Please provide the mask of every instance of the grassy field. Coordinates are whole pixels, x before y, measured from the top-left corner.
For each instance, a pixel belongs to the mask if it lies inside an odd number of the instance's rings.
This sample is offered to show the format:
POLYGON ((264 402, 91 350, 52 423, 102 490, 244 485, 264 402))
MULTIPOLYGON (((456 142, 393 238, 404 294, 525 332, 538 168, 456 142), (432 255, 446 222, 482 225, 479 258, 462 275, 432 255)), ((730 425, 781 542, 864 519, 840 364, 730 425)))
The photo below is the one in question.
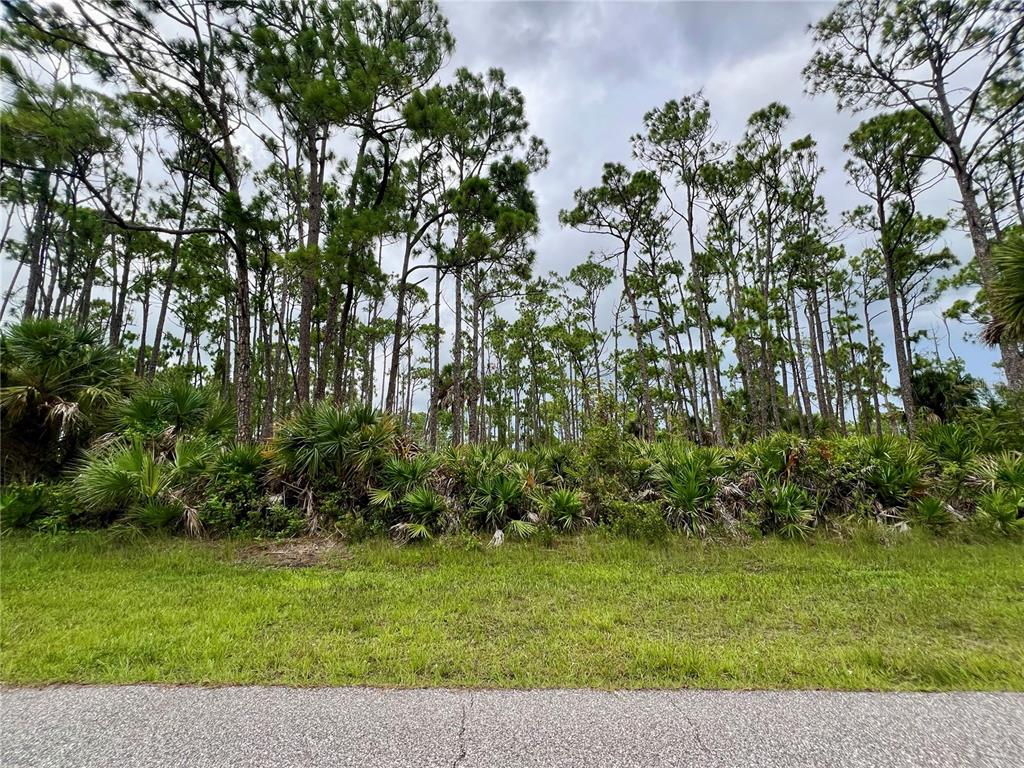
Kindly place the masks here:
POLYGON ((962 544, 908 538, 890 546, 864 541, 794 543, 766 540, 743 546, 680 541, 654 546, 592 535, 557 541, 552 547, 512 543, 495 552, 460 544, 397 548, 383 541, 337 550, 319 567, 285 569, 238 561, 244 545, 166 540, 120 543, 96 536, 78 535, 61 538, 6 537, 0 544, 2 680, 11 684, 176 682, 518 687, 576 686, 638 688, 650 687, 1024 690, 1024 547, 1010 543, 962 544))

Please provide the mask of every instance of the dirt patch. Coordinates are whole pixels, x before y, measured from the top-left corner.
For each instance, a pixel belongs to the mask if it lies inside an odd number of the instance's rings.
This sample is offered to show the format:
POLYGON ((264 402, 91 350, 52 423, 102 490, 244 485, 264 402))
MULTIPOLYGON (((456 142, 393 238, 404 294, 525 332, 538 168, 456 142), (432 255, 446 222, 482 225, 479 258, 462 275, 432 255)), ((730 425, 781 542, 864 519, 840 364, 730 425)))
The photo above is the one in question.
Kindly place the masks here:
POLYGON ((337 539, 329 538, 304 537, 298 538, 254 543, 239 549, 237 553, 237 559, 242 562, 270 567, 287 568, 303 568, 315 566, 330 566, 351 556, 337 539))

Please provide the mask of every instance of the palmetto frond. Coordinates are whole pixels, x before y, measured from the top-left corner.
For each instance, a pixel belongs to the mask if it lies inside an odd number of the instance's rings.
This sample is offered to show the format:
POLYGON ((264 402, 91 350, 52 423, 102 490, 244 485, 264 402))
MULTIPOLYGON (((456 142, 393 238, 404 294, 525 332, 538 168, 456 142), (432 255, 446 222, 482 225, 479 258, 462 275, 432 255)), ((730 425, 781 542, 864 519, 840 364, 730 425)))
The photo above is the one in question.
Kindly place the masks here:
POLYGON ((984 332, 983 339, 990 344, 997 344, 1003 341, 1024 342, 1024 233, 1017 232, 1007 236, 1005 240, 993 248, 992 257, 997 273, 997 280, 991 291, 990 300, 994 318, 984 332))
POLYGON ((13 463, 27 468, 34 477, 57 474, 69 458, 73 457, 102 412, 111 404, 122 399, 128 389, 129 379, 116 350, 106 345, 98 331, 52 320, 30 319, 6 329, 0 337, 0 417, 8 437, 7 453, 13 463))
POLYGON ((564 531, 573 531, 593 523, 585 514, 582 494, 577 489, 561 488, 555 488, 542 495, 540 503, 545 517, 552 526, 564 531))

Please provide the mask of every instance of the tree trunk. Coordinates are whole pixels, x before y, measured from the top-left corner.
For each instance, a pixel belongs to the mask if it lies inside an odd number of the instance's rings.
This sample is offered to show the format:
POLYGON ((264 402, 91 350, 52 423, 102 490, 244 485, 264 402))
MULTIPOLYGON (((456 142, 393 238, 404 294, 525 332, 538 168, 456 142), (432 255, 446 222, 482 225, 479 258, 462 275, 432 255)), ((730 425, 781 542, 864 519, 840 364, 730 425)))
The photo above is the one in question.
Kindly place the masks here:
POLYGON ((191 176, 184 178, 182 193, 182 205, 178 220, 178 227, 179 231, 175 234, 171 250, 167 276, 163 290, 154 335, 154 342, 149 361, 146 374, 148 379, 152 381, 159 363, 164 327, 169 308, 170 298, 173 290, 183 237, 181 231, 184 227, 187 217, 188 208, 190 204, 193 185, 191 176))
POLYGON ((811 430, 813 413, 809 390, 809 383, 800 325, 795 293, 791 288, 790 295, 791 314, 794 331, 794 338, 797 366, 797 373, 799 378, 802 402, 808 423, 809 434, 811 430))
POLYGON ((42 177, 40 188, 40 194, 33 216, 33 222, 27 238, 29 272, 26 288, 26 294, 22 318, 29 318, 35 315, 38 296, 43 282, 43 245, 45 241, 45 232, 49 216, 51 197, 49 183, 49 175, 42 177))
POLYGON ((146 359, 146 341, 148 333, 149 319, 151 303, 150 296, 150 291, 151 287, 147 280, 144 284, 142 323, 140 331, 139 344, 135 368, 135 375, 141 377, 143 373, 146 359))
MULTIPOLYGON (((953 172, 960 192, 968 229, 982 281, 982 286, 987 292, 991 292, 997 280, 996 270, 991 258, 990 245, 986 235, 984 218, 978 204, 973 179, 966 165, 963 148, 961 144, 944 88, 940 88, 937 93, 945 136, 941 137, 950 149, 953 172)), ((999 345, 1001 359, 1009 387, 1015 391, 1024 387, 1024 359, 1014 342, 1004 338, 999 345)))
POLYGON ((438 426, 440 387, 440 310, 441 288, 443 274, 439 265, 435 272, 434 311, 434 324, 432 329, 431 360, 432 367, 431 384, 428 418, 429 444, 434 451, 438 449, 438 426))
POLYGON ((462 266, 455 269, 455 317, 453 347, 452 387, 451 408, 453 421, 452 426, 452 445, 457 446, 463 443, 463 374, 462 367, 463 359, 462 336, 463 290, 462 266))
POLYGON ((310 394, 311 338, 312 314, 316 296, 317 272, 319 257, 318 249, 322 215, 323 177, 325 161, 320 152, 320 137, 311 129, 306 136, 306 152, 308 160, 307 179, 308 207, 307 220, 308 224, 301 281, 300 308, 296 373, 297 377, 296 387, 299 404, 308 402, 310 394))
POLYGON ((385 406, 385 410, 389 412, 395 412, 397 400, 398 378, 400 367, 401 340, 404 329, 408 274, 413 247, 413 243, 409 240, 405 245, 402 269, 398 287, 397 303, 392 340, 391 361, 385 406))
POLYGON ((482 298, 477 292, 480 284, 479 270, 473 270, 477 273, 474 277, 474 292, 471 310, 471 325, 472 329, 469 368, 470 372, 466 394, 468 417, 468 435, 470 443, 478 443, 480 439, 479 434, 479 395, 481 390, 478 373, 480 354, 481 333, 480 329, 481 321, 480 315, 482 298))
POLYGON ((884 262, 886 284, 889 296, 889 300, 894 337, 894 342, 901 397, 907 426, 908 436, 912 438, 915 434, 915 409, 906 342, 904 336, 904 328, 902 314, 900 310, 895 267, 891 245, 885 235, 886 229, 886 211, 880 192, 876 199, 876 205, 881 235, 880 244, 884 262))
POLYGON ((623 263, 622 273, 625 291, 632 315, 633 325, 633 333, 636 344, 640 371, 641 395, 641 402, 645 424, 645 433, 644 438, 649 441, 653 440, 655 435, 655 423, 650 389, 649 376, 643 340, 642 327, 635 293, 630 284, 628 272, 628 244, 622 255, 623 263))

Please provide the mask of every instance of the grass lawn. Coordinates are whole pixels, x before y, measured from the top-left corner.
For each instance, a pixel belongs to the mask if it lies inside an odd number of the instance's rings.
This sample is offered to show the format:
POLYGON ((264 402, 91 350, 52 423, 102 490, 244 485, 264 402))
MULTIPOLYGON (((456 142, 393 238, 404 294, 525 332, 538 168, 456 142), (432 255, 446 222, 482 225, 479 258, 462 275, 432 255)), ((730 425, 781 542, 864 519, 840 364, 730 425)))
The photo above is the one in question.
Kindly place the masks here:
POLYGON ((10 684, 163 682, 167 683, 531 687, 650 687, 1024 690, 1024 546, 1010 543, 962 544, 911 538, 889 546, 863 541, 785 542, 765 539, 746 546, 679 541, 656 547, 594 534, 555 542, 553 546, 511 543, 496 551, 455 544, 399 548, 383 541, 337 550, 324 565, 308 568, 274 568, 238 561, 243 544, 160 539, 121 544, 92 534, 57 538, 8 536, 0 542, 0 680, 10 684))

